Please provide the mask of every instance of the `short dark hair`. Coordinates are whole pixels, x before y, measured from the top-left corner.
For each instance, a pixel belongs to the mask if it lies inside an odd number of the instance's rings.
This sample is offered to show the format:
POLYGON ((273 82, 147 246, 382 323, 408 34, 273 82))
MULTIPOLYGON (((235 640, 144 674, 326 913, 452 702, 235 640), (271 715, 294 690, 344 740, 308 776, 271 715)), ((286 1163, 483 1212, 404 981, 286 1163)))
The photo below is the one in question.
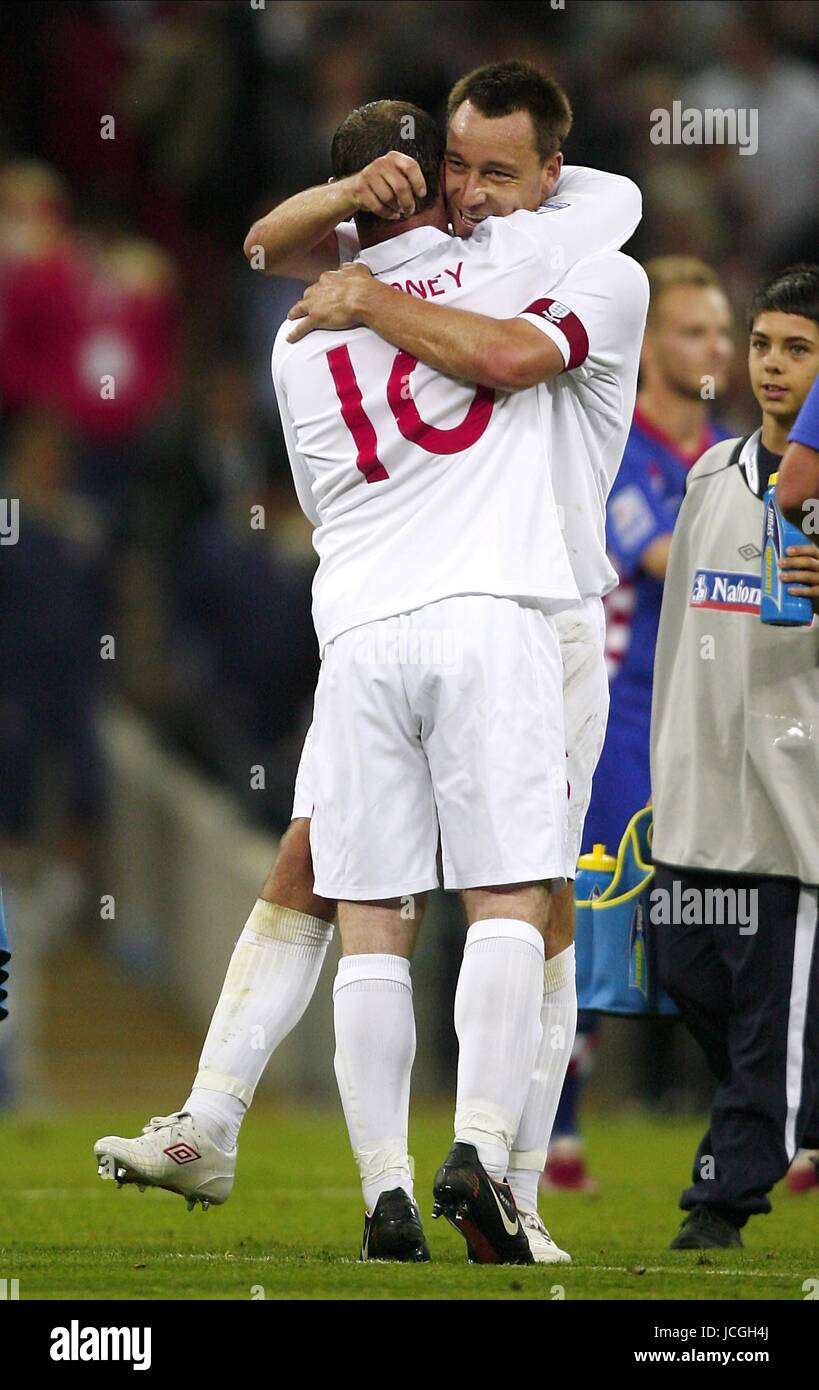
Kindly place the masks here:
POLYGON ((811 319, 819 324, 819 265, 800 263, 786 268, 763 280, 756 289, 749 307, 748 327, 751 332, 757 315, 767 311, 778 311, 811 319))
POLYGON ((515 59, 481 66, 458 80, 452 89, 447 104, 447 125, 463 102, 468 101, 488 118, 499 118, 521 110, 528 112, 533 123, 536 146, 540 159, 544 162, 557 152, 571 129, 572 111, 568 98, 558 83, 529 61, 515 59))
MULTIPOLYGON (((420 212, 432 206, 438 198, 440 173, 444 150, 443 134, 437 122, 421 108, 411 103, 397 100, 378 100, 355 109, 340 123, 334 134, 331 147, 331 161, 333 174, 338 180, 358 172, 374 160, 394 150, 410 156, 419 163, 427 190, 424 200, 416 200, 416 211, 420 212)), ((372 213, 364 211, 356 215, 365 224, 377 224, 380 220, 372 213)))

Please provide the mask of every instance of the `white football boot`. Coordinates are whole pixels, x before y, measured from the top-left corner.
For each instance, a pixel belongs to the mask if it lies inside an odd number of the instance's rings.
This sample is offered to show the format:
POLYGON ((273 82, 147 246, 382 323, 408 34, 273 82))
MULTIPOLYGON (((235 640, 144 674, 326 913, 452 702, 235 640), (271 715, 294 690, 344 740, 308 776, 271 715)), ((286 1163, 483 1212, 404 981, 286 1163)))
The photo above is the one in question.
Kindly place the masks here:
POLYGON ((537 1213, 525 1211, 518 1209, 521 1224, 526 1232, 532 1254, 536 1263, 571 1263, 571 1257, 569 1253, 559 1248, 553 1240, 543 1221, 537 1213))
POLYGON ((163 1117, 154 1117, 143 1129, 142 1136, 134 1139, 107 1135, 93 1145, 100 1177, 114 1179, 118 1187, 135 1183, 142 1192, 151 1185, 185 1196, 189 1211, 200 1201, 203 1208, 226 1201, 233 1187, 237 1152, 223 1153, 201 1130, 188 1112, 179 1112, 163 1117))

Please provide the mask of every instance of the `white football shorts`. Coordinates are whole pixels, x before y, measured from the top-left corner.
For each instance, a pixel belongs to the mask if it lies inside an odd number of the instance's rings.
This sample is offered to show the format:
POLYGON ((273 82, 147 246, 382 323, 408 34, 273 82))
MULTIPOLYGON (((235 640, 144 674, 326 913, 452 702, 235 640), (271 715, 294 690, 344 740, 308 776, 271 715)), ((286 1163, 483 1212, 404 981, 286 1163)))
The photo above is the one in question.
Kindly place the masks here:
POLYGON ((467 594, 345 631, 325 648, 317 689, 309 753, 309 775, 313 802, 310 835, 317 895, 330 899, 382 901, 438 887, 437 854, 440 834, 444 887, 452 889, 546 880, 563 876, 567 831, 567 788, 562 689, 563 671, 554 620, 536 602, 467 594))
POLYGON ((294 792, 294 797, 291 820, 299 818, 309 818, 313 815, 314 799, 314 791, 311 765, 312 747, 312 723, 306 733, 295 781, 294 792))
MULTIPOLYGON (((564 878, 574 879, 581 845, 583 826, 590 801, 593 775, 603 747, 609 707, 609 687, 605 664, 605 620, 602 599, 588 597, 581 605, 556 615, 554 620, 560 644, 563 672, 564 719, 567 749, 567 777, 569 792, 564 878)), ((294 793, 293 818, 313 816, 314 796, 311 763, 312 728, 307 732, 298 770, 294 793)))
POLYGON ((563 877, 574 880, 582 839, 583 826, 590 802, 593 776, 603 748, 609 708, 609 686, 605 660, 605 618, 601 598, 587 598, 580 605, 555 615, 563 667, 564 717, 567 741, 567 777, 569 788, 566 853, 563 877))

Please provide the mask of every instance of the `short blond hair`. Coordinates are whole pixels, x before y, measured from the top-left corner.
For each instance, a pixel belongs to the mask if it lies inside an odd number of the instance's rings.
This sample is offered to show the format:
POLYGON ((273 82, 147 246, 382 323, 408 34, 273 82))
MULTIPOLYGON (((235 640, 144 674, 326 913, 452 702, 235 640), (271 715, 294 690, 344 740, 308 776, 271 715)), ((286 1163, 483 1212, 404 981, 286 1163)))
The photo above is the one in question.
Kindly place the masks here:
POLYGON ((709 287, 722 288, 719 278, 715 270, 705 262, 696 257, 681 255, 656 256, 645 263, 644 268, 648 279, 650 292, 649 321, 655 316, 661 296, 667 290, 681 286, 702 288, 709 287))

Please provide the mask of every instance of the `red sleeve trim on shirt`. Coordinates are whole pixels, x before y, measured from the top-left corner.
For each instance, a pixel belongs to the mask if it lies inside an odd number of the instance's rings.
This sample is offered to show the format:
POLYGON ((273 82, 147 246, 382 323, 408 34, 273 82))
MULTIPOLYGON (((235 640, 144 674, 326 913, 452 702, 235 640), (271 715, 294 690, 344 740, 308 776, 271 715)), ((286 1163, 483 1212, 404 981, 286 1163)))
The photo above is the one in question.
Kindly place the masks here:
POLYGON ((581 365, 586 360, 589 350, 588 335, 581 321, 565 304, 551 298, 539 298, 528 306, 523 312, 538 315, 558 329, 564 336, 569 347, 569 359, 564 370, 571 370, 581 365))

